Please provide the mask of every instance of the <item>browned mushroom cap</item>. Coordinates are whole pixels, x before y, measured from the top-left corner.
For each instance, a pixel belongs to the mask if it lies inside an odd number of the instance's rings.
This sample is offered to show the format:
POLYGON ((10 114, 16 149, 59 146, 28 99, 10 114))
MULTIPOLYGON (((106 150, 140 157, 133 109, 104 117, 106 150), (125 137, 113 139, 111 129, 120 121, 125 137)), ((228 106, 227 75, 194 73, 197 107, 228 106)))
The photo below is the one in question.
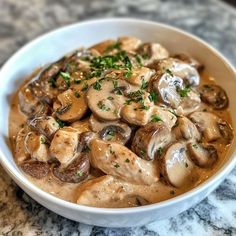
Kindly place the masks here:
POLYGON ((107 53, 113 51, 115 48, 116 50, 118 46, 119 48, 119 44, 114 40, 109 39, 107 40, 106 40, 94 45, 91 47, 90 48, 90 49, 95 50, 102 54, 105 53, 107 53))
POLYGON ((141 40, 137 38, 129 36, 122 36, 124 37, 119 37, 118 40, 119 45, 120 43, 120 47, 122 50, 130 52, 131 51, 135 51, 141 44, 141 40))
POLYGON ((119 142, 125 144, 129 139, 131 135, 131 129, 126 123, 119 121, 115 121, 105 122, 100 120, 93 115, 91 115, 89 121, 90 127, 92 130, 93 131, 99 133, 101 139, 111 141, 119 142))
POLYGON ((221 135, 226 144, 230 144, 233 139, 234 136, 232 127, 229 124, 229 123, 221 119, 219 119, 218 123, 218 127, 221 135))
POLYGON ((51 116, 41 116, 29 120, 28 123, 30 127, 46 137, 50 140, 54 134, 59 128, 59 125, 55 119, 51 116))
POLYGON ((137 50, 137 51, 141 56, 144 60, 144 64, 147 65, 153 62, 153 61, 162 59, 167 58, 169 57, 169 53, 166 48, 165 48, 161 45, 157 43, 143 43, 137 50))
POLYGON ((33 177, 34 178, 38 179, 42 179, 42 178, 47 176, 49 172, 50 169, 48 164, 46 162, 34 161, 28 161, 26 162, 22 162, 24 163, 20 164, 21 169, 27 174, 33 177))
POLYGON ((180 77, 174 76, 168 73, 164 73, 157 77, 153 82, 153 88, 156 93, 160 95, 160 97, 165 104, 169 105, 174 108, 177 108, 181 102, 181 100, 182 100, 180 95, 178 92, 179 89, 183 89, 183 81, 180 77))
POLYGON ((87 103, 92 112, 98 117, 103 120, 112 120, 110 121, 118 120, 120 117, 120 110, 122 107, 125 101, 124 94, 125 93, 129 92, 130 88, 130 86, 126 81, 117 79, 119 80, 106 80, 100 81, 100 86, 92 86, 88 89, 87 96, 87 103))
POLYGON ((58 95, 58 97, 57 97, 61 104, 62 105, 58 108, 57 108, 55 113, 57 117, 61 120, 69 122, 71 122, 75 121, 79 119, 84 115, 87 110, 87 106, 85 102, 84 97, 80 96, 79 98, 76 94, 72 89, 69 89, 64 92, 58 95))
POLYGON ((183 138, 187 140, 192 139, 198 140, 198 142, 201 138, 201 136, 197 128, 188 118, 184 117, 179 117, 176 124, 173 132, 174 132, 177 138, 183 138))
POLYGON ((178 53, 180 54, 175 54, 173 57, 178 59, 189 64, 199 71, 199 72, 203 70, 204 69, 204 65, 200 63, 200 62, 193 58, 183 53, 178 53))
POLYGON ((63 182, 77 183, 82 181, 88 177, 89 173, 90 166, 89 159, 87 155, 82 155, 77 158, 70 164, 64 169, 61 169, 59 164, 53 167, 52 172, 55 177, 59 179, 63 182))
POLYGON ((187 155, 187 149, 185 143, 178 142, 173 144, 166 150, 166 151, 161 161, 161 170, 162 174, 167 182, 172 185, 176 187, 180 187, 182 186, 189 181, 189 176, 191 176, 191 173, 193 168, 193 164, 189 159, 187 155))
POLYGON ((30 154, 31 158, 42 162, 46 162, 50 159, 48 147, 45 136, 41 135, 37 135, 37 134, 33 132, 29 132, 26 136, 24 142, 26 151, 30 154))
POLYGON ((196 86, 199 85, 200 81, 200 77, 198 72, 194 67, 189 64, 175 58, 165 58, 167 59, 160 60, 156 62, 155 62, 151 65, 148 66, 156 70, 158 74, 168 73, 173 76, 179 77, 183 80, 186 85, 196 86))
POLYGON ((161 121, 159 122, 152 122, 138 129, 138 130, 135 134, 132 144, 131 149, 140 157, 147 160, 153 160, 158 150, 161 150, 170 142, 171 138, 171 133, 167 126, 162 122, 161 121))
POLYGON ((198 166, 203 168, 207 168, 212 166, 217 160, 218 159, 218 155, 217 151, 213 145, 202 144, 198 143, 190 142, 192 143, 188 143, 187 147, 189 152, 189 156, 194 163, 198 166))
POLYGON ((216 140, 221 137, 221 135, 218 126, 219 117, 213 114, 214 113, 204 112, 193 112, 189 117, 193 123, 197 126, 198 130, 202 133, 207 142, 210 142, 216 140))
POLYGON ((228 98, 225 91, 219 86, 218 85, 210 84, 205 84, 199 88, 199 90, 201 97, 202 101, 208 104, 217 110, 221 109, 225 109, 228 105, 228 98))

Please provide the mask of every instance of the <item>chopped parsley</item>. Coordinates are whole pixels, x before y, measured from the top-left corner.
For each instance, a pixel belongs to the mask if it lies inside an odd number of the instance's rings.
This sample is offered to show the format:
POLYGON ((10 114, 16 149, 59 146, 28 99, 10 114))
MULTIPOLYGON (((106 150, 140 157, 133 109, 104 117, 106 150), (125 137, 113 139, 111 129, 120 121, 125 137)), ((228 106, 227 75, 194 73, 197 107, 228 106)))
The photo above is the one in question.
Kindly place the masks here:
POLYGON ((146 153, 147 152, 143 149, 141 149, 140 152, 141 156, 144 156, 146 153))
POLYGON ((151 89, 150 94, 148 97, 150 101, 156 103, 157 101, 157 99, 158 95, 152 90, 151 89))
POLYGON ((114 98, 110 96, 108 96, 107 99, 110 100, 114 100, 114 98))
POLYGON ((79 172, 78 170, 76 174, 81 177, 84 175, 83 171, 79 170, 79 172))
POLYGON ((173 73, 170 69, 166 69, 165 72, 169 74, 169 75, 173 77, 173 73))
POLYGON ((78 91, 75 91, 74 94, 75 97, 80 98, 81 96, 78 91))
POLYGON ((70 78, 71 80, 70 74, 66 72, 60 72, 60 74, 64 80, 68 88, 69 86, 70 88, 71 83, 70 78))
POLYGON ((175 195, 175 191, 173 190, 171 190, 170 193, 171 195, 175 195))
POLYGON ((191 90, 190 86, 187 86, 183 89, 178 89, 177 91, 181 97, 187 97, 188 95, 188 94, 191 90))
POLYGON ((163 148, 161 147, 159 147, 157 151, 157 153, 160 157, 163 153, 163 148))
POLYGON ((46 139, 43 137, 40 138, 40 143, 43 144, 47 143, 46 142, 46 139))
POLYGON ((75 84, 80 84, 81 82, 81 80, 79 79, 77 79, 75 80, 74 81, 75 84))
POLYGON ((87 83, 84 83, 83 87, 82 87, 81 91, 87 91, 88 87, 89 87, 87 83))
POLYGON ((117 162, 114 166, 115 168, 119 168, 120 166, 117 162))
POLYGON ((131 162, 130 161, 128 158, 124 161, 127 163, 131 162))
POLYGON ((105 105, 102 101, 99 101, 97 104, 98 108, 104 111, 110 111, 110 108, 105 105))
POLYGON ((187 169, 188 167, 188 163, 186 161, 185 166, 187 169))
POLYGON ((115 88, 119 87, 118 86, 118 81, 116 80, 111 81, 113 82, 114 89, 115 88))
POLYGON ((197 144, 193 144, 192 147, 196 149, 198 148, 198 145, 197 144))
POLYGON ((60 128, 62 128, 67 124, 65 122, 59 119, 56 120, 60 128))
POLYGON ((113 50, 114 49, 121 50, 121 46, 120 48, 121 44, 120 42, 117 42, 108 46, 107 47, 105 50, 105 53, 107 53, 113 50))
POLYGON ((127 70, 127 71, 123 73, 123 75, 125 78, 129 78, 132 74, 132 71, 131 70, 127 70))
POLYGON ((100 89, 101 91, 101 83, 98 81, 96 81, 93 85, 93 87, 94 89, 99 91, 100 89))
POLYGON ((141 89, 144 90, 148 87, 148 82, 146 82, 143 78, 142 82, 141 89))
POLYGON ((82 149, 82 152, 85 153, 89 152, 90 150, 89 146, 88 145, 84 145, 82 149))
POLYGON ((106 138, 108 141, 112 139, 115 135, 115 132, 113 130, 109 130, 106 134, 106 138))
POLYGON ((156 122, 163 121, 160 117, 160 116, 154 114, 154 115, 151 116, 151 122, 156 122))
POLYGON ((56 88, 57 87, 56 82, 57 81, 53 78, 49 78, 48 83, 49 83, 51 87, 56 88))
POLYGON ((142 67, 142 60, 140 56, 141 55, 136 54, 135 57, 136 60, 140 67, 141 65, 142 67))

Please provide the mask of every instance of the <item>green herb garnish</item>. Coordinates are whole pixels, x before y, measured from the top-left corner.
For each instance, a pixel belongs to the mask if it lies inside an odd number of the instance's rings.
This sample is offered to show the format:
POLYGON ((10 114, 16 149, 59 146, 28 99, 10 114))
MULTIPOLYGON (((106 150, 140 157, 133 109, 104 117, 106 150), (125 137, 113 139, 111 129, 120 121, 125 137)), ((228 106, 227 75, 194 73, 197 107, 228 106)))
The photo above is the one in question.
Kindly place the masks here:
POLYGON ((56 120, 60 128, 63 128, 66 124, 67 123, 59 119, 56 120))
POLYGON ((48 84, 49 83, 51 87, 56 88, 57 87, 56 82, 57 81, 53 78, 49 78, 48 80, 48 84))
POLYGON ((157 99, 158 95, 152 90, 151 89, 150 94, 148 97, 150 101, 156 103, 157 101, 157 99))
POLYGON ((142 82, 141 89, 144 90, 148 87, 148 82, 146 82, 143 78, 142 82))
POLYGON ((173 73, 170 69, 166 69, 165 72, 169 74, 169 75, 173 77, 173 73))
POLYGON ((156 122, 163 121, 160 117, 160 116, 154 114, 154 115, 151 116, 151 122, 156 122))
POLYGON ((110 108, 105 105, 102 101, 99 101, 97 104, 98 108, 104 111, 110 111, 110 108))
POLYGON ((190 86, 187 86, 183 89, 178 89, 177 91, 181 97, 187 97, 188 95, 188 94, 191 90, 190 86))
POLYGON ((84 171, 79 170, 79 172, 78 170, 76 174, 81 177, 82 177, 84 173, 82 172, 84 171))
POLYGON ((68 88, 69 87, 70 87, 71 84, 70 79, 71 78, 69 73, 65 72, 60 72, 60 74, 64 80, 68 88))
POLYGON ((93 87, 94 89, 99 91, 100 89, 101 91, 101 83, 98 81, 96 81, 93 85, 93 87))

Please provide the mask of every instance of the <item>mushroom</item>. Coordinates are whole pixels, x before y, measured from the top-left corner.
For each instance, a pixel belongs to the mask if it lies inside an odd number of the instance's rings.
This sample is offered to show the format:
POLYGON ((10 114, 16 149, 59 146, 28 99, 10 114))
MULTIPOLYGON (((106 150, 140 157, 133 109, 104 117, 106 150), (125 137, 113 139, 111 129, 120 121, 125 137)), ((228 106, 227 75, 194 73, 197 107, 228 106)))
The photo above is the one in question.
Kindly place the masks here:
POLYGON ((101 139, 105 140, 110 141, 118 142, 124 144, 130 139, 131 133, 131 129, 126 123, 118 121, 113 121, 107 122, 101 121, 93 115, 91 115, 89 121, 90 127, 92 131, 99 133, 101 139))
POLYGON ((169 146, 169 147, 166 151, 161 160, 161 172, 167 182, 175 187, 180 187, 187 183, 189 180, 192 173, 193 165, 193 163, 189 160, 185 143, 179 142, 178 142, 169 146))
POLYGON ((198 72, 194 67, 189 64, 175 58, 166 58, 153 63, 154 64, 149 65, 149 67, 156 70, 158 74, 168 73, 173 76, 176 77, 178 77, 182 79, 186 85, 195 86, 199 85, 200 81, 200 77, 198 72))
POLYGON ((178 92, 179 89, 183 89, 183 81, 180 77, 174 76, 173 75, 168 73, 164 73, 157 77, 152 83, 154 91, 159 95, 160 95, 161 100, 166 104, 171 106, 173 108, 177 108, 181 102, 183 100, 178 92))
POLYGON ((55 119, 51 116, 39 116, 41 117, 36 117, 32 119, 28 120, 28 123, 31 128, 36 131, 43 135, 48 139, 51 140, 52 137, 59 128, 59 125, 55 119))
POLYGON ((214 113, 204 112, 195 112, 191 114, 190 115, 189 117, 191 120, 196 126, 203 135, 207 142, 210 142, 216 140, 222 136, 218 127, 218 123, 219 117, 213 114, 214 113))
POLYGON ((175 54, 173 57, 178 59, 188 64, 189 64, 200 72, 201 71, 204 69, 204 65, 200 63, 200 62, 193 58, 183 53, 178 53, 180 54, 175 54))
POLYGON ((135 51, 141 44, 141 40, 137 38, 128 36, 122 36, 124 37, 119 37, 118 40, 119 45, 120 43, 120 47, 122 50, 130 52, 131 51, 135 51))
POLYGON ((195 140, 199 141, 201 138, 201 136, 196 126, 186 117, 179 117, 173 131, 178 139, 182 138, 188 140, 195 140))
POLYGON ((30 157, 28 152, 26 151, 25 144, 25 138, 29 130, 28 126, 24 126, 17 134, 15 141, 14 157, 15 157, 17 163, 19 164, 23 162, 29 158, 30 157))
POLYGON ((76 93, 71 89, 69 89, 64 92, 58 95, 57 98, 59 101, 61 105, 58 109, 57 107, 55 113, 59 119, 64 121, 71 122, 75 121, 79 119, 84 115, 87 110, 87 106, 86 104, 83 96, 78 97, 76 93))
POLYGON ((213 145, 204 144, 191 142, 192 143, 188 143, 187 146, 189 152, 189 156, 194 163, 198 166, 203 168, 207 168, 212 167, 212 165, 216 162, 218 158, 218 154, 217 151, 213 145))
POLYGON ((64 169, 62 169, 61 170, 60 165, 55 165, 52 170, 53 175, 57 178, 63 182, 77 183, 82 181, 86 179, 88 177, 89 173, 90 166, 89 159, 87 155, 84 154, 78 157, 64 169))
POLYGON ((65 127, 63 128, 58 130, 55 134, 51 142, 49 149, 51 156, 55 158, 59 161, 61 165, 60 167, 63 168, 67 167, 70 163, 71 163, 79 156, 79 152, 77 151, 78 147, 79 139, 79 134, 76 129, 75 129, 71 127, 65 127))
POLYGON ((232 127, 229 124, 229 123, 221 119, 219 119, 218 122, 218 126, 219 130, 224 142, 227 144, 230 144, 233 139, 234 136, 232 127))
POLYGON ((219 86, 214 84, 205 84, 200 87, 199 90, 201 97, 202 101, 208 104, 217 110, 224 109, 228 106, 228 98, 225 91, 219 86))
POLYGON ((47 162, 50 158, 49 154, 48 147, 45 136, 41 135, 37 135, 37 134, 33 132, 29 132, 26 136, 24 142, 26 151, 30 154, 31 158, 37 160, 41 162, 47 162))
POLYGON ((88 89, 87 96, 87 103, 92 112, 98 117, 103 120, 108 120, 112 121, 117 120, 120 118, 120 111, 125 101, 124 94, 124 93, 128 93, 130 89, 130 86, 126 81, 122 80, 108 80, 106 79, 99 82, 99 86, 92 86, 88 89))
POLYGON ((157 154, 158 150, 162 150, 166 145, 170 143, 171 139, 171 133, 168 127, 161 121, 157 122, 152 122, 138 129, 135 134, 132 144, 131 148, 133 152, 137 154, 140 157, 147 160, 153 160, 157 154))
POLYGON ((72 128, 76 129, 78 133, 82 133, 85 132, 90 131, 89 123, 89 119, 87 117, 86 119, 77 121, 72 123, 71 126, 72 128))
POLYGON ((141 55, 144 60, 144 64, 147 65, 155 61, 156 60, 164 59, 169 57, 169 53, 166 48, 165 48, 161 45, 157 43, 143 43, 137 50, 137 52, 141 55))
POLYGON ((50 169, 49 166, 46 162, 42 162, 35 160, 34 161, 30 160, 31 161, 27 161, 20 164, 21 169, 27 174, 34 178, 39 179, 41 179, 47 176, 48 174, 50 169))
POLYGON ((120 144, 113 142, 106 142, 98 139, 94 139, 91 143, 91 157, 90 161, 92 166, 101 170, 105 173, 124 180, 131 183, 138 184, 150 185, 158 181, 159 177, 158 168, 156 167, 154 162, 149 162, 140 158, 126 147, 120 144))
POLYGON ((107 40, 106 40, 94 45, 91 47, 90 48, 90 49, 95 50, 101 54, 107 53, 112 51, 117 48, 116 47, 115 45, 118 45, 116 41, 114 40, 109 39, 107 40))
POLYGON ((122 108, 121 110, 121 114, 122 118, 130 124, 142 126, 147 124, 149 120, 153 110, 154 105, 153 101, 150 101, 149 97, 149 93, 143 91, 140 95, 136 96, 130 96, 133 94, 140 92, 140 90, 137 91, 132 93, 129 93, 129 97, 131 97, 126 100, 125 104, 122 108))

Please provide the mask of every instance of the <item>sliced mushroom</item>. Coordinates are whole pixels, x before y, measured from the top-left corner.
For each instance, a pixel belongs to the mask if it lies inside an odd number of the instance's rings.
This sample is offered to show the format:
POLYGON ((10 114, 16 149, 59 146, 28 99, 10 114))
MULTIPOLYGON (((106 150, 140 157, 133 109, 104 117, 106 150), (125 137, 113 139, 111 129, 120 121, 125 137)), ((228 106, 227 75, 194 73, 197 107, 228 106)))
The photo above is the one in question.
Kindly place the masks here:
POLYGON ((195 140, 199 141, 201 138, 201 136, 196 126, 186 117, 179 117, 177 121, 176 125, 173 131, 178 139, 183 138, 187 140, 195 140))
POLYGON ((28 123, 31 128, 43 135, 48 139, 51 140, 52 137, 59 128, 59 125, 55 119, 51 116, 41 116, 29 120, 28 123))
POLYGON ((194 67, 189 64, 177 59, 173 58, 165 58, 167 59, 160 60, 156 62, 155 62, 151 65, 149 67, 154 69, 159 73, 157 74, 162 74, 167 72, 173 76, 179 77, 183 80, 186 85, 196 86, 199 85, 200 81, 200 77, 198 72, 194 67))
POLYGON ((86 131, 88 132, 84 132, 80 134, 79 139, 78 150, 77 148, 78 152, 84 153, 88 153, 90 151, 91 147, 91 143, 93 139, 95 139, 99 138, 97 133, 92 132, 90 131, 86 131))
MULTIPOLYGON (((199 96, 198 92, 193 89, 189 89, 189 90, 186 95, 186 96, 183 97, 181 102, 178 107, 176 113, 182 115, 187 115, 197 110, 199 107, 201 103, 200 94, 199 96)), ((187 88, 183 89, 186 90, 187 88)), ((182 96, 184 95, 182 94, 181 94, 182 96)))
POLYGON ((203 135, 207 142, 210 142, 216 140, 221 137, 221 134, 218 127, 218 123, 219 117, 218 117, 212 113, 206 112, 193 112, 189 117, 203 135))
POLYGON ((140 157, 147 160, 153 160, 158 150, 163 149, 171 140, 171 133, 168 127, 161 121, 157 122, 152 122, 138 129, 135 134, 132 144, 131 148, 133 152, 137 154, 140 157))
POLYGON ((15 148, 14 153, 15 153, 14 157, 15 157, 17 163, 19 164, 23 162, 29 158, 30 156, 25 147, 25 138, 29 130, 28 126, 24 126, 17 134, 15 141, 15 148))
POLYGON ((120 48, 125 51, 135 51, 141 44, 141 40, 137 38, 128 36, 122 36, 124 37, 119 37, 118 39, 118 43, 120 43, 120 48))
POLYGON ((189 156, 194 163, 198 166, 203 168, 207 168, 212 167, 212 165, 216 162, 218 158, 218 154, 217 151, 213 145, 202 144, 198 143, 190 142, 192 143, 188 143, 187 147, 189 152, 189 156))
POLYGON ((189 159, 187 153, 187 149, 185 143, 179 142, 172 144, 166 151, 161 161, 161 172, 167 182, 175 187, 180 187, 187 183, 190 179, 191 174, 192 176, 193 163, 189 159))
POLYGON ((90 126, 92 130, 93 131, 99 133, 101 139, 109 141, 113 141, 125 144, 130 138, 131 134, 131 129, 126 123, 118 121, 109 122, 105 122, 101 121, 98 119, 93 115, 91 115, 89 121, 90 126))
POLYGON ((109 39, 107 40, 106 40, 92 46, 90 49, 98 51, 100 54, 104 54, 104 53, 112 51, 114 48, 115 43, 116 45, 116 41, 114 40, 109 39))
POLYGON ((201 97, 202 101, 208 104, 217 110, 224 109, 228 106, 228 98, 226 93, 220 86, 213 84, 205 84, 199 88, 199 90, 201 97))
POLYGON ((173 75, 168 73, 164 73, 156 78, 153 82, 153 88, 155 92, 159 95, 160 95, 161 100, 166 104, 171 106, 173 108, 177 108, 181 102, 183 100, 178 92, 178 89, 183 89, 183 81, 180 77, 174 76, 173 75))
POLYGON ((48 164, 46 162, 34 161, 28 161, 20 164, 21 169, 27 174, 34 178, 39 179, 41 179, 47 176, 49 172, 50 169, 48 164))
POLYGON ((65 127, 63 128, 58 130, 55 134, 51 142, 50 148, 49 148, 51 156, 57 159, 61 164, 60 168, 65 168, 77 158, 79 154, 77 150, 78 146, 79 138, 79 134, 76 129, 69 127, 65 127))
POLYGON ((87 102, 89 107, 95 115, 103 120, 118 120, 120 117, 120 110, 124 103, 125 102, 124 93, 128 93, 130 89, 130 86, 126 81, 122 80, 104 80, 100 82, 101 86, 100 85, 99 89, 92 86, 88 89, 87 96, 87 102))
POLYGON ((176 113, 175 115, 172 111, 162 107, 158 106, 154 106, 151 116, 150 115, 149 121, 159 121, 157 120, 163 121, 164 124, 171 130, 171 129, 175 124, 177 120, 176 113))
POLYGON ((158 181, 159 175, 157 168, 153 162, 149 162, 138 157, 134 153, 124 146, 120 144, 113 142, 106 142, 98 139, 94 139, 91 143, 91 164, 92 166, 101 170, 105 173, 119 178, 131 183, 138 184, 150 185, 158 181))
POLYGON ((45 136, 41 135, 37 135, 37 134, 33 132, 29 132, 26 136, 24 142, 26 150, 30 155, 32 159, 37 160, 41 162, 47 162, 50 158, 48 147, 45 136))
POLYGON ((62 170, 59 165, 54 166, 52 171, 54 176, 59 179, 63 182, 77 183, 82 181, 86 179, 88 177, 89 173, 90 166, 89 159, 86 155, 82 155, 77 158, 70 164, 64 169, 62 170))
POLYGON ((230 144, 233 139, 234 136, 232 127, 229 124, 229 123, 221 119, 219 119, 218 122, 218 126, 219 130, 224 142, 227 144, 230 144))
POLYGON ((178 53, 180 54, 175 54, 173 57, 178 59, 189 64, 200 72, 201 71, 204 69, 204 65, 200 63, 200 62, 193 58, 183 53, 178 53))
POLYGON ((71 128, 72 127, 78 131, 78 133, 82 133, 85 132, 90 131, 89 122, 89 121, 86 117, 86 119, 78 121, 75 122, 71 124, 71 128))
POLYGON ((69 89, 64 92, 58 95, 58 99, 61 104, 61 107, 57 108, 55 114, 56 112, 56 115, 59 119, 64 121, 71 122, 75 121, 79 119, 84 115, 87 110, 87 106, 86 104, 83 96, 81 97, 76 96, 75 91, 74 93, 72 89, 69 89))
POLYGON ((144 64, 147 65, 153 62, 153 61, 162 59, 167 58, 169 57, 169 53, 166 48, 165 48, 161 45, 157 43, 144 43, 139 47, 137 51, 142 57, 145 61, 144 64))
POLYGON ((123 107, 121 111, 121 114, 122 118, 130 124, 142 126, 147 124, 149 120, 153 110, 154 104, 151 100, 150 102, 149 96, 150 94, 146 92, 143 92, 143 95, 139 96, 141 97, 134 98, 134 101, 127 99, 126 103, 123 107))

